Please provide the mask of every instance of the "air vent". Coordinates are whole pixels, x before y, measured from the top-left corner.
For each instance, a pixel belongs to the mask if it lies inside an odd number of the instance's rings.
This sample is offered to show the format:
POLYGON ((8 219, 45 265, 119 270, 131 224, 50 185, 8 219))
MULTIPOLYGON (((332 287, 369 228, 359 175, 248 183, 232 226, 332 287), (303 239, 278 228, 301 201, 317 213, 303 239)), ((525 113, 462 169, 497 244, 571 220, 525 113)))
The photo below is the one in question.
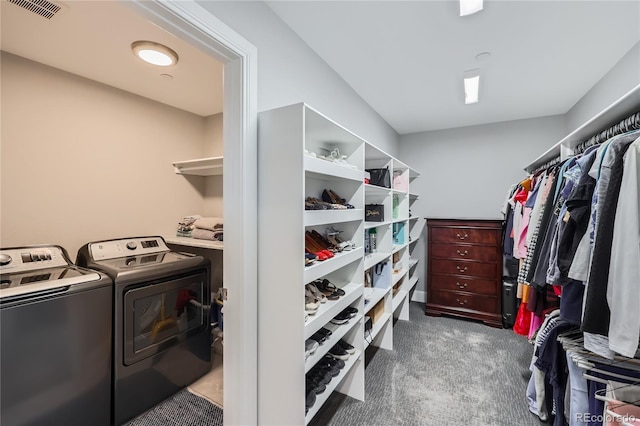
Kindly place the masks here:
POLYGON ((51 19, 59 10, 60 12, 61 7, 53 3, 46 0, 8 0, 8 2, 12 3, 27 10, 31 12, 39 15, 47 19, 51 19))

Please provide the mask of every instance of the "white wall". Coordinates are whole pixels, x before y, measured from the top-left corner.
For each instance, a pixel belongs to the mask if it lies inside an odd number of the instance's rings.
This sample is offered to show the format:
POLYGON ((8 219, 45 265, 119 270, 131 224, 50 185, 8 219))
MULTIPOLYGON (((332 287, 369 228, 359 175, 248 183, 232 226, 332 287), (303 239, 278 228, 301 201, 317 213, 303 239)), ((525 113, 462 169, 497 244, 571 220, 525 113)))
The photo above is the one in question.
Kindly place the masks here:
MULTIPOLYGON (((223 217, 223 175, 208 176, 204 180, 204 205, 203 210, 200 214, 217 217, 223 217)), ((223 156, 223 114, 219 113, 205 118, 205 134, 204 157, 216 157, 223 156)))
POLYGON ((304 102, 366 140, 392 155, 397 153, 397 133, 363 100, 353 90, 349 85, 314 52, 264 3, 251 1, 199 1, 200 5, 228 25, 255 46, 258 51, 258 110, 262 111, 296 103, 304 102))
POLYGON ((0 246, 54 243, 67 248, 74 261, 78 248, 84 243, 95 240, 138 235, 174 235, 178 219, 187 215, 203 211, 204 178, 176 175, 173 170, 172 161, 202 157, 204 153, 205 118, 3 52, 1 60, 2 120, 0 246))
MULTIPOLYGON (((567 134, 577 128, 635 87, 640 85, 640 42, 635 44, 620 61, 593 87, 570 109, 566 115, 567 127, 567 134)), ((640 95, 637 101, 640 105, 640 95)))

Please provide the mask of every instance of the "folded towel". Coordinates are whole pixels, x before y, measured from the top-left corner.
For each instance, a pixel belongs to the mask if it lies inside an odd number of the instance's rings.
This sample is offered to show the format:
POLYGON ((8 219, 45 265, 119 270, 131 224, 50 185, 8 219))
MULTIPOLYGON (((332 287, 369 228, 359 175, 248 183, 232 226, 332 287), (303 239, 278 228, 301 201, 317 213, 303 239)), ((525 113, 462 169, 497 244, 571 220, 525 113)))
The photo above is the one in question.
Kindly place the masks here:
POLYGON ((185 231, 178 230, 176 235, 179 237, 185 237, 192 238, 192 232, 191 230, 185 231))
POLYGON ((220 241, 221 241, 218 237, 222 237, 222 232, 220 231, 214 231, 203 229, 197 228, 192 231, 192 238, 197 239, 220 241))
POLYGON ((204 217, 197 219, 194 223, 195 227, 201 229, 211 230, 212 231, 217 229, 215 226, 222 227, 223 223, 223 219, 219 217, 204 217))
POLYGON ((201 215, 189 215, 191 216, 186 216, 179 221, 179 225, 184 226, 189 226, 193 224, 194 222, 202 217, 201 215))

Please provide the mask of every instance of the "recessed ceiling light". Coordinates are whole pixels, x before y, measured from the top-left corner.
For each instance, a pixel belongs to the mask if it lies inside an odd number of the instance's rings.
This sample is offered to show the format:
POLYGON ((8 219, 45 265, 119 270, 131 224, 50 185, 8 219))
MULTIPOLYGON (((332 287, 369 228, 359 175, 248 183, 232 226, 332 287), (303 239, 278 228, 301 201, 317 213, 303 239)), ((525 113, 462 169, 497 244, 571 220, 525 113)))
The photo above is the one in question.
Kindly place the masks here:
POLYGON ((159 66, 168 66, 175 65, 178 61, 178 57, 177 53, 168 47, 158 43, 149 41, 135 41, 131 46, 133 53, 142 60, 148 63, 159 66))
POLYGON ((479 86, 480 70, 478 69, 471 70, 465 71, 464 76, 464 82, 465 104, 477 103, 479 99, 479 86))
POLYGON ((473 14, 478 12, 483 9, 483 0, 460 0, 460 16, 465 16, 473 14))

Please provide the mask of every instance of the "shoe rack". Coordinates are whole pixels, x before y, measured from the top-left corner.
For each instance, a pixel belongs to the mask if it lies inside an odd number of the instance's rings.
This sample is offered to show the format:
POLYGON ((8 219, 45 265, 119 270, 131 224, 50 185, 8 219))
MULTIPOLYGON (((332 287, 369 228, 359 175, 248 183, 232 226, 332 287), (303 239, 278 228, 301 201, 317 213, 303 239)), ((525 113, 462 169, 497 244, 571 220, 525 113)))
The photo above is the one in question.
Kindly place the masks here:
POLYGON ((260 113, 258 127, 258 213, 258 321, 258 419, 264 425, 308 424, 332 393, 336 391, 359 400, 365 399, 365 352, 368 342, 385 349, 393 349, 393 309, 399 314, 408 301, 409 281, 409 191, 364 184, 364 168, 389 167, 407 174, 413 173, 409 167, 381 151, 309 106, 301 103, 260 113), (327 384, 324 392, 317 394, 315 403, 305 412, 305 376, 341 338, 355 348, 338 375, 327 384), (332 258, 305 266, 305 232, 314 230, 323 235, 329 227, 342 231, 339 238, 353 242, 356 248, 334 254, 332 258), (338 299, 320 304, 317 313, 305 315, 305 285, 325 278, 346 293, 338 299), (324 189, 333 191, 354 208, 338 210, 305 210, 305 199, 312 196, 321 200, 324 189), (391 272, 395 260, 398 273, 388 275, 388 281, 379 287, 365 289, 364 271, 384 261, 391 272), (305 359, 305 341, 322 328, 330 330, 332 335, 305 359), (385 222, 364 222, 365 204, 384 204, 385 222), (364 235, 376 227, 378 242, 377 253, 364 255, 364 235), (337 325, 330 321, 347 307, 357 308, 357 315, 345 324, 337 325), (365 339, 364 317, 375 312, 376 320, 371 333, 374 339, 365 339), (329 155, 336 147, 339 151, 339 162, 329 155), (394 242, 394 231, 397 227, 403 238, 394 242), (394 214, 394 195, 397 201, 394 214))

